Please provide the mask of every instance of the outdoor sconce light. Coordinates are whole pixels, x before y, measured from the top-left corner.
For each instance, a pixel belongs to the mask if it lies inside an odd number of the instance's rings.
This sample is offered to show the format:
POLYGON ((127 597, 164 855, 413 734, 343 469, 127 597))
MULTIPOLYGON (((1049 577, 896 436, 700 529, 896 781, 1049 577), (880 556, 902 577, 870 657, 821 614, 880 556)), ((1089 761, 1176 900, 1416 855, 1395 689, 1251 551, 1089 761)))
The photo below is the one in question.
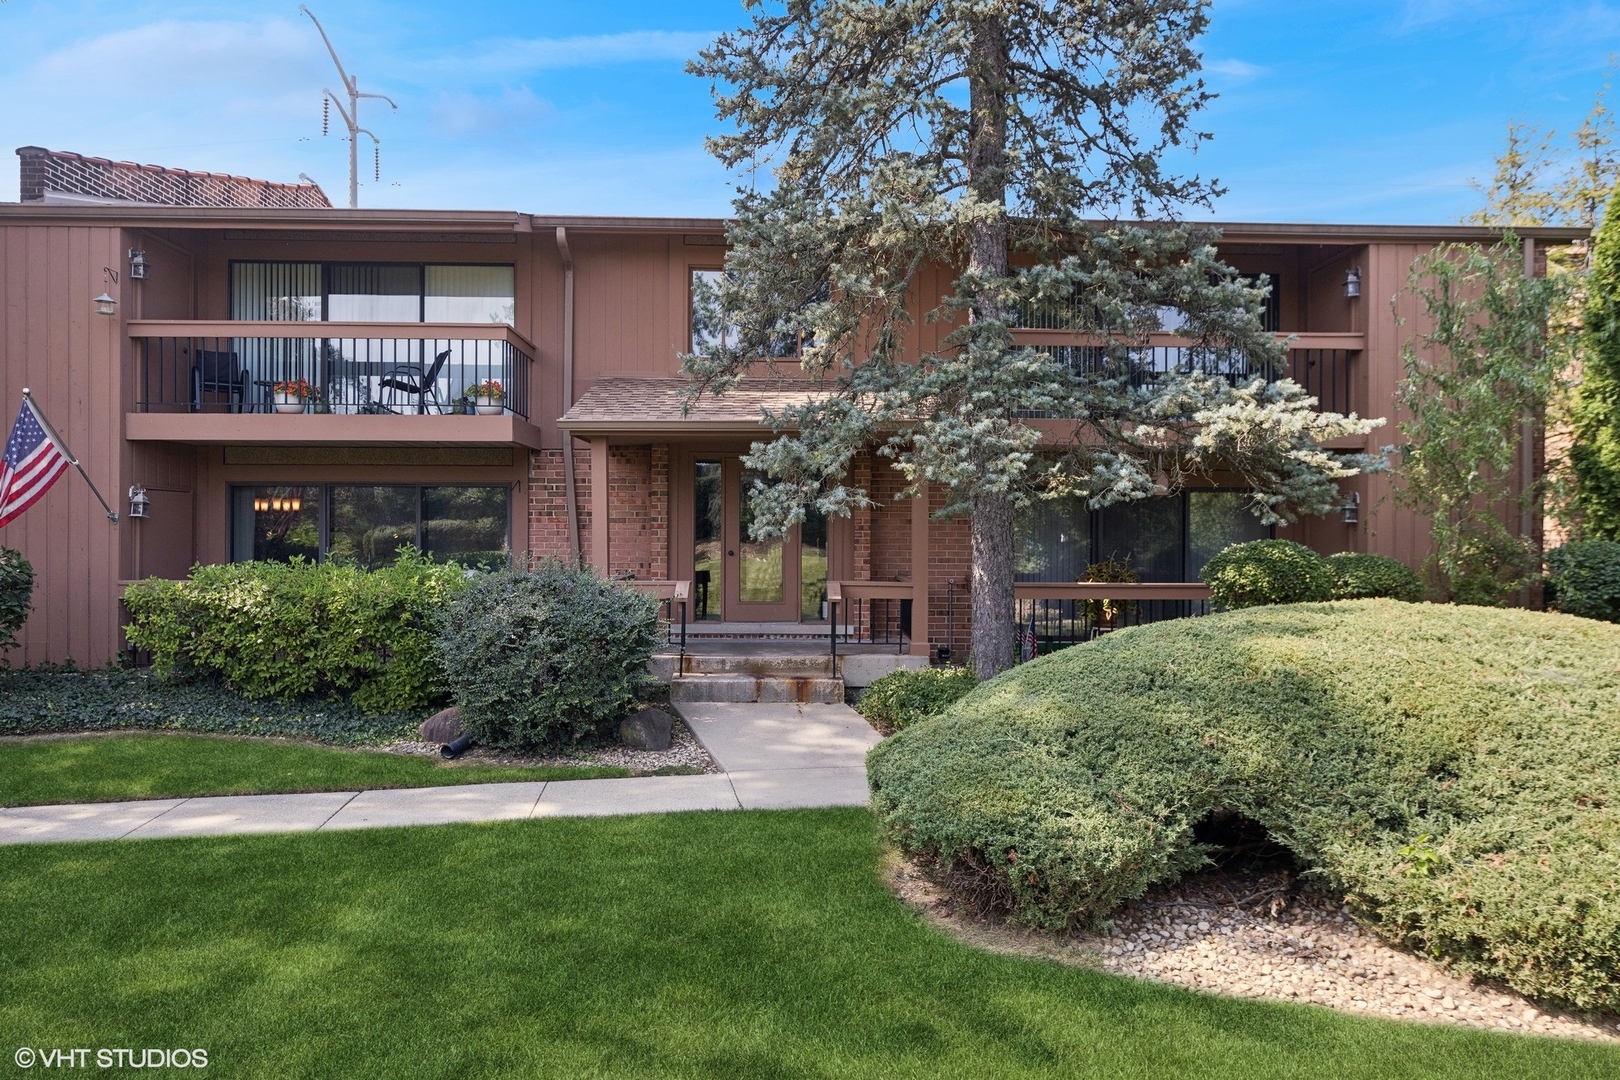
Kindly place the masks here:
POLYGON ((128 492, 130 507, 128 518, 133 519, 146 519, 149 515, 150 500, 144 488, 138 485, 131 485, 128 492))
POLYGON ((112 316, 116 314, 117 301, 104 291, 92 301, 96 304, 96 313, 101 315, 112 316))
POLYGON ((1347 271, 1344 284, 1345 297, 1352 299, 1360 298, 1361 293, 1361 268, 1357 266, 1347 271))
POLYGON ((1348 525, 1353 525, 1359 523, 1359 513, 1360 497, 1359 492, 1352 492, 1347 500, 1340 508, 1342 522, 1348 525))
POLYGON ((128 253, 129 263, 129 271, 128 275, 131 280, 145 280, 148 275, 148 264, 143 250, 131 248, 128 253))

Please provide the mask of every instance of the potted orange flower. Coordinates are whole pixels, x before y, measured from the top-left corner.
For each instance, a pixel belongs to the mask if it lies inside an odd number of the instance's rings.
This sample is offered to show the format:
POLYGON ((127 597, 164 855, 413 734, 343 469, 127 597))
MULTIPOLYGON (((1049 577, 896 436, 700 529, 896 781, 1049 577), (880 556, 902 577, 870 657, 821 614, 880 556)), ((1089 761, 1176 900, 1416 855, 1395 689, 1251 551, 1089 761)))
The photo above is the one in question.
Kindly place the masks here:
POLYGON ((318 390, 303 378, 273 383, 271 388, 276 413, 296 413, 305 411, 306 403, 318 398, 318 390))
POLYGON ((505 393, 502 383, 494 379, 488 379, 468 387, 464 395, 471 401, 479 415, 498 415, 504 412, 503 404, 505 393))

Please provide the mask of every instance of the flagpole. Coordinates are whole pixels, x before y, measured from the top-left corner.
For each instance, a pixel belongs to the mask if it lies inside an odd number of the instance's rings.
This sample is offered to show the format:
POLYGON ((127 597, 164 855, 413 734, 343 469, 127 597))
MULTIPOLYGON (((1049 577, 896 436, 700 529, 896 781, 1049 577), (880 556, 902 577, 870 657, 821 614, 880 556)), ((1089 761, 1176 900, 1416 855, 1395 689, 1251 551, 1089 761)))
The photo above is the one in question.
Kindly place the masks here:
POLYGON ((22 393, 31 411, 51 439, 83 477, 93 493, 104 509, 110 522, 117 523, 119 514, 111 509, 82 466, 32 397, 31 390, 24 386, 22 393))

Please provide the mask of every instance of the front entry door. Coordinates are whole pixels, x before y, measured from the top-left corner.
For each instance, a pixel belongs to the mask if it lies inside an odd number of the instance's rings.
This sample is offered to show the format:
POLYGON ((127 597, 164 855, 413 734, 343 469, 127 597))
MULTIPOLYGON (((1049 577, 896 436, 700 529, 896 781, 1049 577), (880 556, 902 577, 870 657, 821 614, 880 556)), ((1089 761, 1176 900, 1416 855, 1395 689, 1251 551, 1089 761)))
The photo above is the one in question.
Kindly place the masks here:
POLYGON ((726 620, 739 622, 798 621, 801 616, 801 553, 798 527, 792 528, 785 537, 755 541, 749 535, 753 519, 751 489, 759 474, 744 467, 739 457, 729 456, 721 460, 724 489, 724 555, 723 588, 726 620))

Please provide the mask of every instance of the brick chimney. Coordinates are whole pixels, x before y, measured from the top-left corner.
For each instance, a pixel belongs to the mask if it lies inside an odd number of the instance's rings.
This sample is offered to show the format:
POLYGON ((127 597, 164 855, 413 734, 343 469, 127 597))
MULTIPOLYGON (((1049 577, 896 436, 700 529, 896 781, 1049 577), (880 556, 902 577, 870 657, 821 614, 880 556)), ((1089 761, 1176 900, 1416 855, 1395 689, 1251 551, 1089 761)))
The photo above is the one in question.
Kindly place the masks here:
POLYGON ((46 159, 50 152, 45 148, 34 146, 19 147, 16 152, 20 159, 20 199, 24 202, 32 202, 43 201, 46 181, 46 159))

